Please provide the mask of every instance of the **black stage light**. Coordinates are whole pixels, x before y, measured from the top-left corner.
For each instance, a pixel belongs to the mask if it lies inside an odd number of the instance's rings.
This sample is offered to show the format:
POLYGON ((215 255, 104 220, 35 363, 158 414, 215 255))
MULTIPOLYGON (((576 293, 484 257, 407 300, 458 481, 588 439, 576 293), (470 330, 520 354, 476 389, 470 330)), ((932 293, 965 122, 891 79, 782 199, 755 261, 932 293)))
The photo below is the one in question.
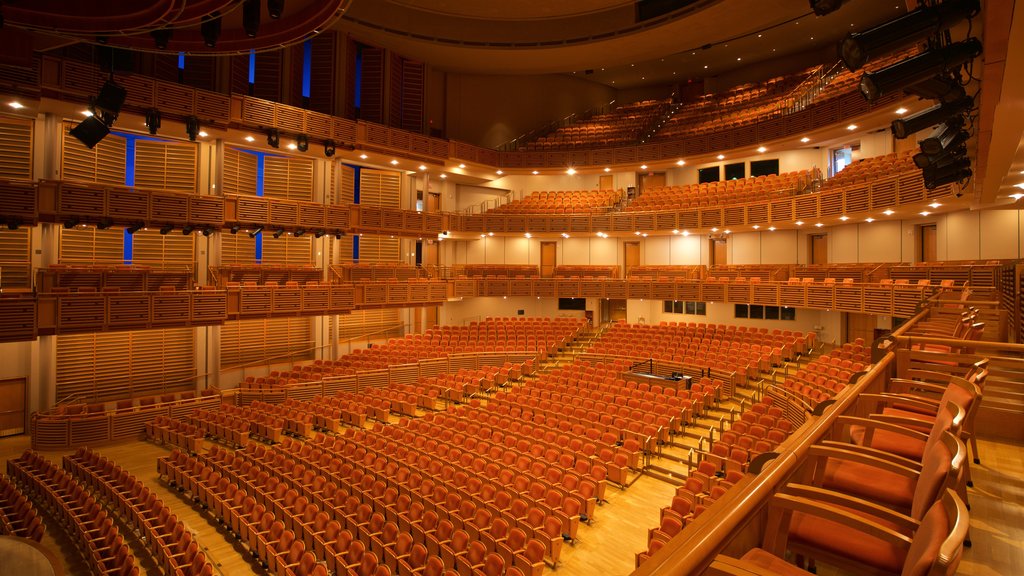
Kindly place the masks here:
POLYGON ((185 236, 189 235, 194 231, 195 227, 191 225, 187 225, 183 227, 182 231, 182 235, 186 235, 185 236))
POLYGON ((926 189, 930 190, 942 185, 950 183, 964 180, 970 177, 973 173, 970 167, 971 164, 969 158, 962 158, 955 162, 940 168, 929 168, 922 170, 926 189))
POLYGON ((284 8, 284 0, 267 0, 267 4, 268 14, 272 19, 276 19, 280 18, 283 12, 284 8))
POLYGON ((261 4, 260 0, 245 0, 242 9, 242 19, 243 27, 248 37, 253 38, 257 36, 260 25, 261 13, 260 15, 261 4))
POLYGON ((63 226, 66 229, 70 229, 74 228, 80 224, 80 219, 77 217, 73 217, 64 221, 63 226))
POLYGON ((240 226, 236 224, 231 226, 230 231, 231 234, 236 234, 240 231, 240 226))
POLYGON ((329 158, 334 156, 336 152, 336 145, 335 141, 329 139, 324 141, 324 150, 325 156, 329 158))
POLYGON ((174 227, 173 225, 169 224, 162 226, 159 231, 161 235, 166 235, 173 231, 174 227))
POLYGON ((172 35, 172 30, 165 28, 151 31, 151 35, 154 39, 156 48, 162 50, 167 49, 169 41, 172 35))
POLYGON ((204 227, 202 231, 203 236, 210 237, 214 231, 214 228, 210 227, 204 227))
POLYGON ((280 238, 281 236, 285 234, 285 230, 283 228, 279 228, 281 229, 277 229, 273 234, 273 237, 276 239, 280 238))
POLYGON ((943 48, 929 51, 902 61, 877 71, 864 73, 860 81, 860 91, 869 102, 873 102, 882 96, 911 86, 936 75, 953 71, 982 53, 982 45, 978 39, 973 37, 964 41, 952 44, 943 48))
POLYGON ((939 104, 906 117, 893 120, 891 124, 893 135, 898 139, 904 139, 917 132, 956 117, 969 110, 973 107, 973 99, 965 98, 951 104, 939 104))
POLYGON ((916 166, 921 169, 930 168, 938 168, 946 166, 966 156, 967 150, 965 145, 962 144, 955 148, 951 148, 935 155, 930 155, 923 152, 919 152, 913 156, 913 160, 916 166))
POLYGON ((90 149, 91 149, 108 135, 110 131, 109 126, 94 115, 86 118, 76 126, 70 130, 70 134, 74 136, 90 149))
POLYGON ((132 235, 144 227, 144 223, 139 222, 132 225, 126 228, 127 233, 132 235))
POLYGON ((937 76, 915 84, 905 89, 905 92, 919 97, 926 100, 936 100, 945 103, 952 103, 966 97, 966 92, 957 79, 950 76, 937 76))
POLYGON ((326 234, 326 230, 319 230, 314 233, 314 237, 316 238, 320 238, 324 236, 326 234))
POLYGON ((970 136, 967 130, 963 129, 963 122, 960 118, 954 121, 950 121, 938 127, 926 138, 920 141, 919 145, 922 152, 929 155, 937 155, 949 150, 955 149, 966 143, 970 136))
POLYGON ((96 225, 97 229, 101 230, 105 230, 111 227, 114 224, 110 218, 101 218, 96 225))
POLYGON ((161 126, 161 114, 159 110, 155 109, 151 109, 146 112, 145 121, 145 125, 148 127, 149 135, 156 135, 158 130, 161 126))
POLYGON ((204 16, 200 28, 201 34, 207 47, 214 48, 221 34, 221 18, 219 12, 215 11, 208 16, 204 16))
POLYGON ((835 11, 839 9, 842 5, 849 0, 809 0, 810 6, 816 15, 823 16, 835 11))
POLYGON ((272 128, 267 131, 267 144, 273 148, 279 148, 280 141, 280 137, 279 132, 276 128, 272 128))
POLYGON ((256 235, 260 234, 263 230, 263 226, 257 226, 257 227, 248 233, 251 238, 255 238, 256 235))
POLYGON ((344 233, 340 232, 336 232, 334 235, 337 240, 340 240, 344 235, 344 233))
POLYGON ((190 141, 195 141, 200 131, 200 126, 198 117, 193 116, 189 116, 185 118, 185 124, 186 132, 190 141))
POLYGON ((107 80, 104 84, 93 103, 93 107, 101 118, 103 122, 109 126, 116 120, 123 105, 126 99, 127 93, 126 89, 120 86, 111 80, 107 80))
POLYGON ((298 151, 303 152, 308 151, 309 145, 308 137, 304 134, 299 134, 296 138, 296 147, 298 151))
POLYGON ((303 236, 306 232, 307 231, 303 228, 298 228, 294 233, 294 237, 299 237, 303 236))
POLYGON ((12 218, 7 221, 7 228, 12 231, 19 229, 20 223, 20 219, 16 218, 12 218))
POLYGON ((980 0, 947 0, 943 3, 933 6, 922 5, 908 13, 861 33, 852 33, 840 43, 840 55, 847 68, 852 71, 859 69, 874 57, 891 52, 924 39, 949 27, 963 19, 972 17, 980 11, 980 0))

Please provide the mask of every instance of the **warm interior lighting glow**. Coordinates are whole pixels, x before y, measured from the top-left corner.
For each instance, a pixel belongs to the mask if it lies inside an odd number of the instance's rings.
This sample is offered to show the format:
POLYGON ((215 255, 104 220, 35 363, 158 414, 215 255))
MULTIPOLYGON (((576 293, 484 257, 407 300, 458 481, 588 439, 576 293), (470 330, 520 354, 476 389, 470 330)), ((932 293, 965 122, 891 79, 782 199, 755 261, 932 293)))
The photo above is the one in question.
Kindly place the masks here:
POLYGON ((13 101, 9 103, 10 107, 16 110, 24 108, 25 107, 21 103, 16 101, 13 101))
POLYGON ((866 222, 871 223, 875 221, 873 218, 869 217, 865 219, 866 222))
POLYGON ((894 214, 896 212, 892 211, 894 210, 888 209, 884 211, 883 210, 883 214, 887 215, 885 216, 890 216, 894 214))
POLYGON ((794 223, 799 226, 800 226, 804 224, 804 222, 799 220, 794 223))
POLYGON ((766 152, 767 150, 767 148, 763 146, 757 148, 757 152, 762 153, 766 152))
POLYGON ((566 171, 567 174, 571 176, 576 174, 576 170, 575 169, 570 167, 566 171))
POLYGON ((859 127, 855 124, 851 124, 847 126, 847 130, 848 130, 852 131, 857 129, 859 127))
POLYGON ((849 220, 849 217, 845 215, 844 215, 839 218, 840 220, 845 222, 845 221, 849 220))
POLYGON ((800 142, 805 143, 809 142, 811 138, 807 137, 802 137, 800 140, 800 142))
POLYGON ((938 202, 934 202, 928 205, 934 209, 938 208, 942 206, 942 204, 938 202))
POLYGON ((908 110, 908 109, 904 107, 900 107, 894 112, 898 115, 902 115, 909 111, 908 110))
POLYGON ((642 164, 640 167, 641 170, 647 170, 648 166, 646 164, 642 164))
POLYGON ((718 160, 724 160, 725 158, 725 156, 721 154, 720 153, 717 157, 718 160))
POLYGON ((361 159, 365 160, 369 157, 365 154, 360 154, 359 157, 361 159))
POLYGON ((394 165, 398 165, 398 163, 399 163, 397 159, 392 159, 390 162, 390 164, 394 165))
POLYGON ((251 136, 246 136, 244 139, 248 142, 254 142, 255 140, 255 138, 254 137, 250 135, 251 136))
POLYGON ((677 166, 681 166, 685 165, 685 161, 683 160, 678 160, 676 163, 677 166))

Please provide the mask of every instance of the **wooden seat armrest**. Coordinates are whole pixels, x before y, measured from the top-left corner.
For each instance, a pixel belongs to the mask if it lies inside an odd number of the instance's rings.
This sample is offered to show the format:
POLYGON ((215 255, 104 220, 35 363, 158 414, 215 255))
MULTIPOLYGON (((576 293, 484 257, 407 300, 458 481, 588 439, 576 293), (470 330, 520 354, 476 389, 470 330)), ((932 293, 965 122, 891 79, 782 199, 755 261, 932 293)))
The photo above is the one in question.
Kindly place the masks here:
POLYGON ((867 429, 876 430, 883 430, 907 436, 909 438, 927 441, 928 435, 918 431, 894 424, 871 418, 848 416, 839 416, 836 421, 848 429, 849 426, 861 426, 867 429))
POLYGON ((810 448, 809 455, 815 459, 816 464, 814 469, 813 482, 817 486, 823 483, 828 460, 840 460, 846 462, 859 464, 905 477, 916 479, 919 475, 919 470, 896 463, 886 458, 881 458, 869 453, 865 450, 860 450, 861 447, 852 444, 843 447, 833 446, 815 445, 810 448))
POLYGON ((888 393, 896 393, 901 394, 912 393, 913 390, 919 390, 934 393, 940 396, 943 394, 950 383, 938 383, 898 378, 894 378, 890 380, 890 389, 888 393))
POLYGON ((853 444, 847 442, 826 440, 821 442, 820 445, 845 449, 852 449, 872 456, 877 459, 887 460, 892 463, 915 471, 919 473, 921 468, 921 463, 895 454, 874 448, 853 444))
POLYGON ((876 400, 875 411, 881 406, 892 406, 899 404, 909 406, 923 410, 927 410, 933 413, 937 412, 939 407, 939 400, 935 400, 910 394, 861 394, 858 399, 876 400))
POLYGON ((802 511, 845 524, 892 543, 904 542, 909 544, 911 535, 918 529, 919 522, 913 518, 878 504, 838 492, 814 486, 799 484, 788 484, 783 491, 772 497, 772 506, 778 505, 776 499, 791 502, 783 505, 797 511, 802 511), (894 528, 881 524, 879 520, 893 524, 894 528), (855 511, 859 514, 851 514, 849 510, 855 511), (857 527, 858 522, 863 527, 857 527), (866 514, 867 518, 859 515, 866 514))
POLYGON ((870 414, 870 419, 881 422, 903 427, 919 426, 931 424, 917 419, 901 416, 881 414, 870 414))
POLYGON ((704 572, 704 576, 776 576, 776 573, 755 564, 720 554, 713 560, 711 564, 704 572))

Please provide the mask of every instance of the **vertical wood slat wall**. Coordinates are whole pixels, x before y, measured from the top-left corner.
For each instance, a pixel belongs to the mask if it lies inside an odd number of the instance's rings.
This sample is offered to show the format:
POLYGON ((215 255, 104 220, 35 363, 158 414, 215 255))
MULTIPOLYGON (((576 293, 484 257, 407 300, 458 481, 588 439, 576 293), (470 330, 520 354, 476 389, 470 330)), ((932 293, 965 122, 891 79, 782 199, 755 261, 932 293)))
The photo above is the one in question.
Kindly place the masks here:
POLYGON ((360 105, 358 119, 377 123, 384 124, 385 51, 381 48, 366 46, 361 46, 361 82, 360 105))
POLYGON ((58 262, 62 264, 105 265, 119 265, 124 263, 124 231, 119 228, 113 228, 102 230, 90 226, 88 227, 78 227, 70 229, 60 228, 58 262))
POLYGON ((28 120, 4 117, 0 117, 0 148, 3 152, 0 156, 0 178, 9 179, 32 179, 32 151, 33 137, 32 122, 28 120))
POLYGON ((296 318, 277 318, 246 320, 225 323, 220 329, 221 351, 221 369, 267 364, 272 363, 277 364, 312 359, 314 342, 312 328, 312 319, 304 317, 296 318))
POLYGON ((126 140, 114 134, 109 135, 90 149, 69 133, 76 124, 72 122, 64 122, 63 129, 61 172, 63 179, 114 185, 124 185, 125 179, 126 140))
POLYGON ((5 229, 0 230, 0 289, 31 288, 31 236, 29 228, 20 228, 16 230, 5 229))
POLYGON ((305 201, 311 201, 313 196, 313 161, 307 159, 271 156, 267 155, 264 162, 264 197, 305 201))
POLYGON ((195 347, 194 328, 175 328, 171 329, 66 335, 57 336, 57 359, 56 398, 57 402, 76 396, 87 401, 100 401, 194 389, 195 365, 195 347))
POLYGON ((257 174, 258 162, 255 155, 246 153, 230 147, 224 147, 222 177, 222 193, 227 194, 255 194, 257 185, 257 174))
POLYGON ((180 192, 195 193, 197 180, 197 143, 184 143, 159 142, 141 139, 136 141, 135 154, 135 185, 144 188, 171 190, 180 192))
POLYGON ((137 231, 133 236, 133 254, 132 264, 150 266, 156 268, 168 268, 181 269, 185 267, 192 268, 196 260, 195 248, 196 244, 195 234, 183 235, 179 233, 174 233, 167 235, 161 235, 159 231, 150 229, 137 231))

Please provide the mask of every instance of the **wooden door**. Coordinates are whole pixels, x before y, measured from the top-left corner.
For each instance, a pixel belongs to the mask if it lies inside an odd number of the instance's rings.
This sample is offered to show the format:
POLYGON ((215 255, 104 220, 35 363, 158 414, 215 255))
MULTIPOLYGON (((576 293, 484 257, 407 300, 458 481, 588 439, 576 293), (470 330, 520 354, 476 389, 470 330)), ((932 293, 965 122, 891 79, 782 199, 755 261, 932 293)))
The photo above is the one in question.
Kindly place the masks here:
POLYGON ((847 316, 845 342, 852 342, 858 338, 862 338, 866 344, 870 344, 874 339, 875 328, 877 324, 876 315, 868 314, 848 313, 847 316))
POLYGON ((557 264, 556 254, 557 248, 557 242, 540 242, 541 252, 541 277, 549 278, 554 276, 554 270, 557 264))
POLYGON ((612 322, 620 320, 625 320, 627 316, 627 304, 625 299, 613 299, 609 300, 605 300, 607 315, 607 320, 612 322))
POLYGON ((658 173, 639 174, 639 191, 641 194, 648 190, 658 187, 664 187, 666 183, 666 177, 665 173, 662 172, 658 173))
POLYGON ((628 278, 629 271, 634 267, 642 265, 641 264, 640 242, 626 242, 623 244, 624 248, 624 270, 628 278))
POLYGON ((808 263, 814 265, 828 263, 828 250, 827 235, 823 234, 809 235, 809 244, 808 263))
POLYGON ((25 430, 25 397, 27 380, 23 378, 0 380, 0 437, 19 434, 23 434, 25 430))
POLYGON ((426 212, 439 212, 441 209, 441 195, 438 193, 431 193, 433 192, 427 194, 426 212))
POLYGON ((599 176, 599 190, 614 190, 614 176, 609 174, 610 175, 603 175, 599 176))
POLYGON ((935 224, 920 226, 918 258, 919 262, 933 262, 937 260, 937 230, 935 224))
POLYGON ((727 238, 712 238, 709 242, 709 266, 728 265, 728 257, 727 238))

